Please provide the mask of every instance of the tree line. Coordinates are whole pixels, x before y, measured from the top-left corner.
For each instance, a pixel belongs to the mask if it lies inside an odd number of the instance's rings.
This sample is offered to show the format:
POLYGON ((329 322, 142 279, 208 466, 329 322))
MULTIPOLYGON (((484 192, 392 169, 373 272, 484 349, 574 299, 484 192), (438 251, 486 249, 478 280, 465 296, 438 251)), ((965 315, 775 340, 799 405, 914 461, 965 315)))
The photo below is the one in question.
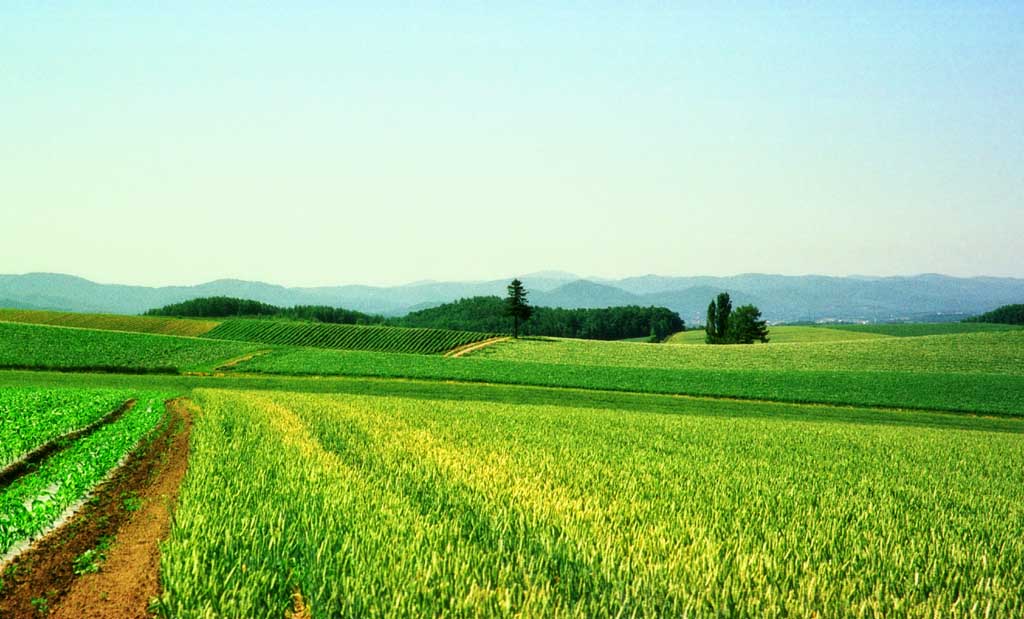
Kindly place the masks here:
MULTIPOLYGON (((439 328, 494 333, 509 333, 514 330, 523 335, 611 340, 648 337, 658 341, 685 329, 685 323, 677 313, 662 307, 627 306, 595 309, 570 309, 526 306, 530 310, 515 309, 520 315, 513 314, 508 300, 495 296, 483 296, 464 299, 392 318, 325 306, 298 306, 285 308, 250 300, 228 297, 205 297, 146 311, 145 315, 215 318, 242 317, 304 320, 344 324, 384 324, 395 326, 439 328)), ((521 291, 520 308, 525 304, 525 291, 521 291)))
POLYGON ((1024 304, 1012 304, 1003 306, 989 312, 965 320, 962 322, 987 323, 1019 325, 1024 325, 1024 304))
POLYGON ((291 307, 281 307, 253 300, 221 296, 194 299, 149 310, 144 315, 159 316, 217 318, 236 317, 275 318, 312 321, 341 324, 378 324, 386 322, 385 316, 373 315, 347 309, 316 305, 299 305, 291 307))
MULTIPOLYGON (((672 334, 685 329, 685 323, 677 313, 662 307, 625 306, 594 309, 568 309, 534 306, 528 319, 519 323, 518 333, 524 335, 613 340, 653 336, 658 341, 672 334)), ((398 321, 405 326, 447 328, 451 329, 505 333, 515 328, 509 317, 509 302, 497 296, 477 296, 410 313, 398 321)))

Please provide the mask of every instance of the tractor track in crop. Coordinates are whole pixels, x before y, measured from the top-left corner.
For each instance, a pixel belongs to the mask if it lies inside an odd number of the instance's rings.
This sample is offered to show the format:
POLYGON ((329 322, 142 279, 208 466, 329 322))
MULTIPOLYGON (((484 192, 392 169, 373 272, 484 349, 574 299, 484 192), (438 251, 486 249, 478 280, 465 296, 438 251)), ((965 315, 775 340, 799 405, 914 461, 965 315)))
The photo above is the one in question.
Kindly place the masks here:
POLYGON ((34 616, 119 619, 151 617, 148 608, 150 600, 159 594, 159 542, 167 536, 179 486, 187 468, 189 437, 192 421, 191 403, 180 399, 167 402, 167 416, 157 432, 136 449, 105 483, 98 487, 80 511, 62 526, 37 542, 8 565, 0 577, 0 619, 34 616), (97 573, 75 575, 75 560, 107 539, 114 541, 105 552, 97 573))
POLYGON ((451 350, 444 354, 445 357, 458 358, 470 354, 497 343, 509 340, 509 337, 504 336, 502 337, 496 337, 464 345, 451 350))

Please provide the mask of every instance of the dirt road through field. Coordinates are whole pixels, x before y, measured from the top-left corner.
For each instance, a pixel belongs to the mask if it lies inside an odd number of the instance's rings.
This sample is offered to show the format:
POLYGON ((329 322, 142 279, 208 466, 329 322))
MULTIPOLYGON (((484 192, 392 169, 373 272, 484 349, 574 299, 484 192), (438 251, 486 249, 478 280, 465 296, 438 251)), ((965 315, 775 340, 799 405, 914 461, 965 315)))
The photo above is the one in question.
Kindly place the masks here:
POLYGON ((128 459, 71 520, 22 554, 3 574, 3 586, 0 590, 0 618, 41 616, 67 618, 141 619, 150 616, 147 610, 151 598, 159 594, 159 542, 167 536, 179 486, 187 467, 189 434, 192 421, 192 404, 180 399, 167 403, 168 423, 150 442, 128 459), (76 575, 90 565, 100 568, 98 572, 76 575), (95 555, 96 561, 86 560, 95 555))

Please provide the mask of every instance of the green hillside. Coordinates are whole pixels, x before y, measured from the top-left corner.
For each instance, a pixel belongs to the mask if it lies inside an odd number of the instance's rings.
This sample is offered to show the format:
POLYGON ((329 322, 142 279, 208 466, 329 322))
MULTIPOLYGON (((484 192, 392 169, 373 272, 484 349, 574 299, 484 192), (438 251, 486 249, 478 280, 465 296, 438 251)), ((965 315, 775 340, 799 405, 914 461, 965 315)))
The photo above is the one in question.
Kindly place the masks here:
POLYGON ((461 346, 490 338, 492 334, 438 329, 348 325, 302 322, 235 319, 226 321, 204 334, 204 338, 335 349, 424 354, 442 353, 461 346))
MULTIPOLYGON (((812 326, 774 326, 769 328, 769 344, 786 343, 852 341, 866 339, 876 339, 884 336, 880 334, 833 330, 812 326)), ((705 334, 703 330, 693 330, 674 334, 664 343, 685 345, 694 344, 705 344, 705 334)))
POLYGON ((213 320, 184 319, 164 317, 150 317, 108 314, 95 314, 38 310, 10 309, 0 309, 0 322, 10 322, 104 330, 184 336, 199 336, 216 327, 220 322, 213 320))

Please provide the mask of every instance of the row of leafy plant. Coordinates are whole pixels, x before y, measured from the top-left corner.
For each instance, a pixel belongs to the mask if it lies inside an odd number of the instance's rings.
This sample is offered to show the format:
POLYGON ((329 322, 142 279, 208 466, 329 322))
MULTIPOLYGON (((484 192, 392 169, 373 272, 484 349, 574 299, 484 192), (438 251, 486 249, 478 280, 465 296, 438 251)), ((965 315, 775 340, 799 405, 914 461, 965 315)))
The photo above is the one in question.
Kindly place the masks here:
POLYGON ((11 388, 0 388, 0 470, 33 450, 52 441, 95 422, 116 409, 131 397, 131 392, 123 390, 95 389, 11 388))
POLYGON ((86 496, 98 483, 104 479, 123 457, 157 426, 164 414, 163 395, 147 393, 138 395, 136 404, 120 418, 99 428, 42 461, 37 468, 0 489, 0 557, 22 542, 29 540, 43 533, 71 507, 86 496))
POLYGON ((678 414, 491 403, 203 390, 195 392, 203 411, 193 431, 193 455, 172 532, 160 558, 164 590, 157 607, 168 618, 291 616, 301 604, 318 617, 588 617, 729 616, 733 617, 952 616, 978 608, 995 617, 1024 615, 1019 575, 1024 569, 1024 458, 1018 434, 826 422, 811 409, 780 419, 763 405, 732 403, 732 416, 704 416, 701 402, 680 401, 678 414))
POLYGON ((152 373, 156 372, 175 373, 185 370, 203 370, 212 369, 226 360, 253 352, 260 348, 253 344, 192 338, 46 326, 0 322, 0 368, 106 371, 152 373))
POLYGON ((286 321, 274 321, 237 319, 227 321, 205 334, 205 338, 265 343, 269 344, 337 349, 396 352, 401 353, 431 354, 445 352, 454 348, 493 337, 486 333, 433 329, 421 329, 394 327, 345 325, 286 321))

